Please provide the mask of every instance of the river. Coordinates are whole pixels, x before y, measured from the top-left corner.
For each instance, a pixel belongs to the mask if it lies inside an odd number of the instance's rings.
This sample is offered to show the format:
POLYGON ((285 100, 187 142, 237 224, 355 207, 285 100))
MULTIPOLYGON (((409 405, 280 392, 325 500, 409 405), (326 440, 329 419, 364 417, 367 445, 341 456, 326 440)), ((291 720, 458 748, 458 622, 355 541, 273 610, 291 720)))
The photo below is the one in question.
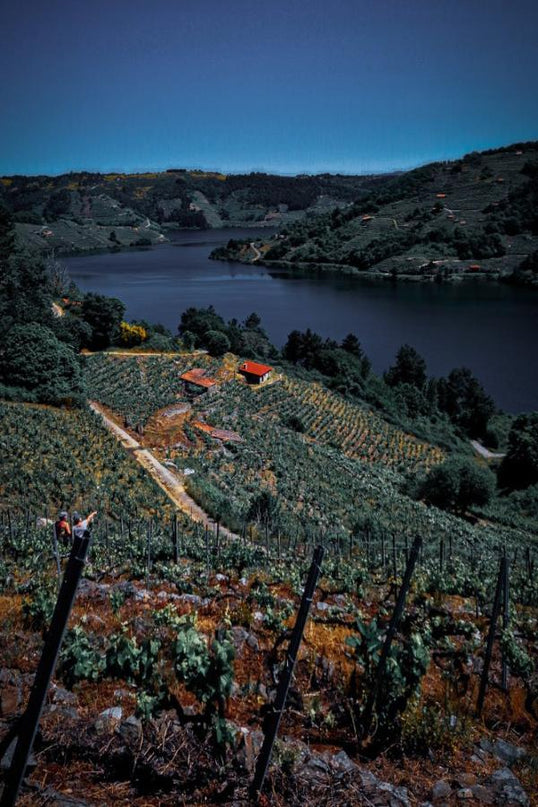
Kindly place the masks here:
POLYGON ((357 334, 377 373, 389 367, 402 343, 412 344, 427 361, 429 375, 446 375, 453 367, 468 366, 500 407, 513 413, 538 409, 538 372, 537 361, 538 291, 476 281, 453 284, 375 282, 342 278, 297 278, 259 266, 208 260, 211 250, 233 238, 255 238, 260 230, 230 230, 182 231, 171 234, 172 242, 150 249, 64 258, 64 262, 73 280, 83 289, 121 298, 127 306, 126 318, 161 322, 176 333, 181 314, 188 306, 205 307, 211 304, 226 320, 234 317, 241 320, 256 310, 272 342, 281 347, 290 331, 309 327, 324 336, 340 339, 350 332, 357 334))

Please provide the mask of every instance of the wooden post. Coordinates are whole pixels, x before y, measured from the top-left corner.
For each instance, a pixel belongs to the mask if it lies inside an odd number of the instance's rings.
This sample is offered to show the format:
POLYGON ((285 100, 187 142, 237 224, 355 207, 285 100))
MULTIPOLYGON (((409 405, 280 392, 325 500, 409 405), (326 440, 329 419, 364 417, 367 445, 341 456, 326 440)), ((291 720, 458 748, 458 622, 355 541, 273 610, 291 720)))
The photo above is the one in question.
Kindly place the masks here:
POLYGON ((78 585, 86 559, 91 537, 86 531, 86 537, 74 539, 71 551, 53 615, 35 677, 28 704, 14 734, 18 738, 10 769, 6 776, 4 791, 0 803, 0 807, 14 807, 25 773, 50 681, 54 671, 78 585))
POLYGON ((315 549, 299 610, 297 616, 286 655, 285 663, 279 679, 275 700, 271 712, 268 716, 263 745, 257 759, 255 773, 251 788, 251 795, 256 797, 261 792, 271 757, 274 743, 277 734, 285 704, 300 644, 302 639, 314 592, 321 569, 321 565, 325 549, 320 545, 315 549))
MULTIPOLYGON (((506 558, 503 573, 503 629, 504 631, 508 630, 510 622, 509 588, 509 562, 506 558)), ((508 688, 507 684, 508 678, 508 663, 503 652, 502 665, 502 679, 501 684, 504 691, 507 692, 508 688)))
POLYGON ((478 717, 480 717, 482 712, 488 680, 489 667, 490 667, 497 622, 500 610, 502 589, 505 577, 506 557, 501 557, 492 612, 484 662, 481 679, 476 711, 478 717))
POLYGON ((149 588, 149 579, 151 568, 151 546, 152 528, 152 524, 150 520, 147 525, 146 538, 146 553, 147 557, 146 566, 146 588, 149 588))
POLYGON ((172 526, 173 526, 173 539, 174 559, 174 563, 177 565, 179 561, 178 535, 177 514, 174 514, 172 526))
POLYGON ((386 665, 392 642, 402 616, 407 594, 422 542, 418 535, 414 540, 402 583, 392 617, 387 630, 383 647, 380 656, 376 673, 374 686, 369 695, 365 708, 362 720, 362 736, 366 736, 371 725, 373 713, 379 690, 380 684, 383 678, 386 665))

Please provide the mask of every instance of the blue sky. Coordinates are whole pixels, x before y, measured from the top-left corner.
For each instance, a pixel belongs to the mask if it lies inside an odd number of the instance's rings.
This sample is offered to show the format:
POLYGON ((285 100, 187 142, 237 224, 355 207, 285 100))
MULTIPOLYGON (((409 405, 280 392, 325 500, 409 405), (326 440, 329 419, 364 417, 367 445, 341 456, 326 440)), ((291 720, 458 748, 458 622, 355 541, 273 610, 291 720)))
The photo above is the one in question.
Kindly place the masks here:
POLYGON ((433 160, 455 158, 469 151, 538 138, 538 3, 534 0, 212 0, 26 0, 3 2, 0 152, 0 174, 60 173, 68 170, 138 171, 176 167, 216 169, 231 172, 262 170, 284 173, 335 171, 358 173, 410 167, 433 160))

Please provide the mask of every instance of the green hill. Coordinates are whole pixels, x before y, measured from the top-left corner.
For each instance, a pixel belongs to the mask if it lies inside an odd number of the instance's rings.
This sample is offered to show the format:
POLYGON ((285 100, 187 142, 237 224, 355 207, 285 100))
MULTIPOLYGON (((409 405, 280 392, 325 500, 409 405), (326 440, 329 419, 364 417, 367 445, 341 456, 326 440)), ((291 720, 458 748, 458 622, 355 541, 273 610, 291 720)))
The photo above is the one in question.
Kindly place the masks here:
POLYGON ((454 162, 434 163, 397 176, 385 177, 352 204, 302 220, 284 228, 269 240, 252 243, 231 242, 227 248, 214 251, 213 257, 282 266, 301 272, 336 272, 354 275, 366 273, 389 277, 407 277, 442 280, 461 275, 498 277, 512 275, 518 280, 537 282, 538 221, 535 210, 538 193, 538 143, 527 143, 481 153, 472 153, 454 162))
POLYGON ((287 177, 256 173, 237 175, 171 169, 162 173, 122 174, 72 173, 54 177, 40 176, 35 177, 17 176, 0 178, 0 201, 12 214, 22 241, 44 251, 53 248, 59 253, 155 244, 164 239, 168 228, 208 228, 258 226, 274 227, 283 223, 291 223, 305 216, 305 212, 318 213, 349 204, 366 193, 379 182, 380 178, 330 175, 287 177))

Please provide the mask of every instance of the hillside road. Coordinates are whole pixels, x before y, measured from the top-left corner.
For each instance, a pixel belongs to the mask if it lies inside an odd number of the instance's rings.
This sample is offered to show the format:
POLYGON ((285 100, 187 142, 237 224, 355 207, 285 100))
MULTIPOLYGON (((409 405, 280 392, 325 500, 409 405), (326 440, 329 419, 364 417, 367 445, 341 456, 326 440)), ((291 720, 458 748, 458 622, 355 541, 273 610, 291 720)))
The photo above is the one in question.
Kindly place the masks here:
MULTIPOLYGON (((215 522, 187 493, 182 483, 172 471, 157 460, 149 450, 145 448, 107 415, 99 402, 89 401, 90 408, 96 413, 100 415, 109 431, 116 437, 127 450, 131 451, 138 463, 147 471, 166 494, 176 507, 190 516, 192 520, 198 522, 212 530, 215 528, 215 522)), ((240 536, 221 525, 219 534, 224 538, 239 540, 240 536)))

